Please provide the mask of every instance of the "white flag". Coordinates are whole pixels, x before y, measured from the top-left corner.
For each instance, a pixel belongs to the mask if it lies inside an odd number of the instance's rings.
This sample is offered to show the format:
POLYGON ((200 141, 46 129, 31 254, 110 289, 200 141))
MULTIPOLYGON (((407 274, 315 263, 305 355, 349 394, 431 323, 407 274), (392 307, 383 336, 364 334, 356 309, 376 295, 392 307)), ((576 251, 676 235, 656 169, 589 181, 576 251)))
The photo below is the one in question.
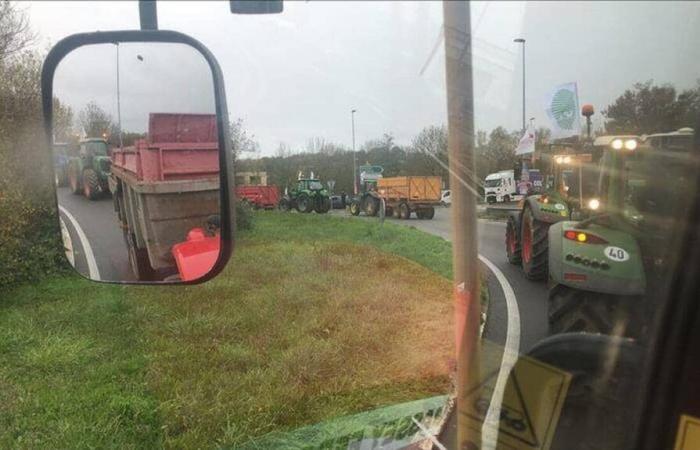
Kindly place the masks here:
POLYGON ((515 155, 522 155, 532 153, 535 151, 536 132, 532 127, 532 124, 530 124, 518 144, 515 151, 515 155))
POLYGON ((551 138, 558 139, 578 135, 581 133, 581 129, 577 86, 575 82, 571 82, 558 86, 551 91, 547 97, 546 112, 552 124, 552 131, 551 138))

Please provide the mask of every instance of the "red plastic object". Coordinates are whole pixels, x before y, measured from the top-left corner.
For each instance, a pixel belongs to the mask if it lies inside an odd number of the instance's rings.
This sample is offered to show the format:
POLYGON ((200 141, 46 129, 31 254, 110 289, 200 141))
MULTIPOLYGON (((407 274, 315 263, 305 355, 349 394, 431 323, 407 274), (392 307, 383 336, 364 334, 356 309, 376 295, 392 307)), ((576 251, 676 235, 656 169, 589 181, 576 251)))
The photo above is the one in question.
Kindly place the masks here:
POLYGON ((251 203, 254 207, 268 209, 276 207, 280 199, 280 195, 278 187, 273 185, 267 186, 242 185, 236 187, 235 192, 236 197, 240 200, 244 199, 251 203))
POLYGON ((138 181, 156 182, 160 181, 183 180, 218 177, 219 168, 218 140, 215 114, 185 114, 151 113, 149 117, 149 129, 147 139, 137 140, 134 146, 115 149, 112 152, 112 166, 125 170, 135 176, 138 181))
POLYGON ((220 239, 218 235, 213 237, 207 236, 202 228, 193 228, 187 234, 186 241, 173 245, 172 249, 172 253, 177 265, 179 274, 182 281, 190 281, 198 279, 209 273, 214 266, 218 257, 220 249, 220 239))

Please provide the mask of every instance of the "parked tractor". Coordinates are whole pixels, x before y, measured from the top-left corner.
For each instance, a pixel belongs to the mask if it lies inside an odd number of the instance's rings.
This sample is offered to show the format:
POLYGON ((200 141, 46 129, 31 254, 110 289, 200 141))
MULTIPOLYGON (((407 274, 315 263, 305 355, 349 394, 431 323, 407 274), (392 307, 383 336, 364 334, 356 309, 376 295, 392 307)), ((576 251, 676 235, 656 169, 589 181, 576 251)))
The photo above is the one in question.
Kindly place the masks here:
POLYGON ((279 202, 278 206, 281 211, 288 211, 294 208, 301 213, 309 213, 312 211, 319 213, 327 213, 331 208, 331 199, 328 191, 318 179, 313 178, 299 178, 297 184, 294 188, 285 190, 285 194, 279 202))
POLYGON ((597 162, 602 154, 601 147, 591 143, 562 142, 549 145, 549 150, 542 158, 549 162, 550 168, 545 185, 544 192, 527 196, 518 203, 517 210, 509 213, 506 229, 506 252, 508 260, 511 264, 521 265, 527 278, 533 280, 544 280, 547 276, 548 243, 547 238, 548 229, 551 225, 571 218, 572 212, 579 214, 586 211, 588 200, 595 195, 598 176, 597 162))
POLYGON ((636 337, 644 336, 655 307, 649 301, 669 286, 664 282, 673 269, 673 255, 669 254, 684 234, 684 228, 697 225, 677 222, 690 206, 687 193, 696 191, 695 182, 699 168, 698 154, 693 152, 694 130, 686 128, 670 133, 656 134, 639 138, 597 138, 596 143, 605 146, 600 172, 599 196, 591 200, 595 214, 584 220, 559 222, 548 228, 550 282, 548 319, 551 333, 582 331, 636 337))
POLYGON ((350 211, 352 215, 357 216, 362 212, 369 216, 375 216, 379 213, 381 202, 377 189, 378 180, 383 177, 383 167, 378 165, 365 165, 359 167, 360 191, 356 196, 351 199, 350 204, 350 211))
POLYGON ((79 143, 79 152, 78 156, 69 158, 67 167, 69 187, 73 194, 82 194, 90 200, 96 200, 101 194, 109 192, 108 180, 110 171, 111 161, 108 151, 108 145, 106 140, 99 138, 85 139, 79 143))

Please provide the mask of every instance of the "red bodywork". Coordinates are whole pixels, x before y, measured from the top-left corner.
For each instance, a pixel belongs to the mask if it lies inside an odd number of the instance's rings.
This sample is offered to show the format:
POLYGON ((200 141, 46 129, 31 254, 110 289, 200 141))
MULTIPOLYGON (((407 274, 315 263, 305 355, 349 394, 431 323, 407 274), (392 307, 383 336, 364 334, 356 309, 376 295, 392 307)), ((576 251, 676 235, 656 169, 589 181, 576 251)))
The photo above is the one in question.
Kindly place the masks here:
POLYGON ((220 246, 220 239, 218 235, 212 237, 206 235, 202 228, 193 228, 187 234, 186 241, 173 245, 172 249, 172 253, 176 262, 179 274, 182 281, 190 281, 198 279, 210 272, 218 258, 220 246))
POLYGON ((277 186, 264 186, 244 185, 235 187, 235 194, 238 200, 246 200, 251 203, 254 207, 268 209, 275 208, 279 202, 280 198, 279 190, 277 186))
POLYGON ((148 138, 135 141, 135 146, 112 149, 112 166, 122 169, 136 176, 139 181, 152 182, 206 178, 217 176, 219 172, 219 153, 216 120, 216 116, 209 114, 188 114, 150 113, 149 118, 148 138))

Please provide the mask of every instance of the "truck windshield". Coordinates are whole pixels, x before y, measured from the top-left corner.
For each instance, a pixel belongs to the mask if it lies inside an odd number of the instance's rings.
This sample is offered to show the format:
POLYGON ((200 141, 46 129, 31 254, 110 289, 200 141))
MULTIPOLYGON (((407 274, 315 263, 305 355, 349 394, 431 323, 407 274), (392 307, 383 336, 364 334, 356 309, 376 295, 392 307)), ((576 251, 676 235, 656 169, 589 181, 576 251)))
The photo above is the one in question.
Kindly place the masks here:
POLYGON ((484 186, 488 188, 497 187, 501 185, 502 183, 502 179, 493 179, 491 180, 486 180, 484 184, 484 186))

